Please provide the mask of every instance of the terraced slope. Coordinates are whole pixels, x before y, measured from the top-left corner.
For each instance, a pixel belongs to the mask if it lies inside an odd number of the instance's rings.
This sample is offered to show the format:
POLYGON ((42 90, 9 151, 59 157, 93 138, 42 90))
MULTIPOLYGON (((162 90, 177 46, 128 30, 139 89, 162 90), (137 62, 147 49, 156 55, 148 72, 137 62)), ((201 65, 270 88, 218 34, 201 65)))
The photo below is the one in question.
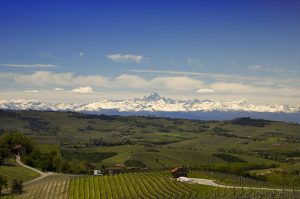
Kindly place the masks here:
POLYGON ((30 180, 39 176, 39 174, 29 169, 23 167, 11 161, 12 162, 8 165, 3 166, 2 164, 0 167, 0 176, 7 178, 8 182, 8 184, 11 184, 11 181, 14 179, 21 180, 24 182, 26 182, 30 180))
POLYGON ((64 199, 68 198, 70 179, 70 177, 65 175, 52 175, 37 181, 36 181, 25 186, 24 191, 25 192, 20 195, 15 196, 16 198, 25 199, 41 199, 45 198, 58 199, 64 199))

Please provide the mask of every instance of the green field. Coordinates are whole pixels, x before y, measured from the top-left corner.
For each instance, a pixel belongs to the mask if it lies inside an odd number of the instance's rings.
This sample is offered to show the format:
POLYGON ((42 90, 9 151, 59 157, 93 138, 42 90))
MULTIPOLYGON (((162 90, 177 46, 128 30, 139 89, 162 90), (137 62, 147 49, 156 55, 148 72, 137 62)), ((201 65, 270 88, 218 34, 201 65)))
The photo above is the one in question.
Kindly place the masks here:
POLYGON ((18 165, 18 164, 13 161, 15 160, 9 160, 7 164, 8 165, 0 165, 0 176, 2 176, 8 180, 8 185, 10 185, 12 180, 17 179, 15 180, 20 180, 24 182, 26 182, 39 176, 39 174, 31 170, 18 165))
POLYGON ((292 199, 300 196, 300 192, 292 192, 257 190, 238 189, 210 187, 201 185, 182 183, 172 179, 166 173, 158 172, 147 172, 145 173, 128 173, 109 176, 70 176, 60 175, 50 176, 38 182, 32 183, 25 187, 25 191, 23 194, 15 196, 15 195, 10 198, 35 199, 53 198, 64 199, 74 199, 95 198, 108 199, 112 198, 116 199, 129 198, 127 199, 140 198, 167 198, 171 199, 178 198, 184 198, 188 199, 192 198, 205 198, 209 199, 214 198, 226 198, 230 199, 235 198, 260 198, 264 199, 273 198, 283 198, 292 199))

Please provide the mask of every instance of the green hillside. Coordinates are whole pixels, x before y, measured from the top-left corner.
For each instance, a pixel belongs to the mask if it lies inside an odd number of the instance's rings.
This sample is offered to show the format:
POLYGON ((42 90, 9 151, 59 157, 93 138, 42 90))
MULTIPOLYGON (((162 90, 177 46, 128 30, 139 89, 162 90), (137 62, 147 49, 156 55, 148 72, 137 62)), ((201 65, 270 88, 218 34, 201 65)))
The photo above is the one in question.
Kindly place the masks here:
MULTIPOLYGON (((42 150, 69 151, 75 150, 79 153, 100 153, 93 156, 97 157, 94 162, 90 158, 88 161, 97 165, 112 165, 124 162, 129 159, 141 161, 152 169, 168 168, 183 164, 193 167, 209 164, 229 163, 225 159, 213 154, 224 153, 229 154, 249 163, 258 163, 267 165, 284 163, 288 161, 296 163, 293 159, 299 158, 300 138, 300 125, 282 122, 274 122, 261 120, 243 119, 231 121, 204 121, 146 117, 129 117, 94 115, 86 115, 77 113, 22 111, 0 111, 0 133, 18 131, 29 135, 40 144, 42 150)), ((78 154, 72 158, 79 158, 78 154)))
MULTIPOLYGON (((240 118, 230 121, 206 121, 132 116, 128 117, 96 115, 90 115, 68 112, 10 111, 2 111, 0 113, 0 128, 1 138, 5 138, 6 146, 14 147, 21 139, 26 145, 28 152, 21 151, 22 160, 26 163, 44 170, 60 173, 68 173, 72 175, 51 175, 37 182, 27 184, 24 188, 24 193, 18 196, 14 195, 5 197, 30 198, 99 198, 163 198, 211 198, 215 196, 226 198, 249 196, 264 198, 283 195, 287 198, 298 193, 254 190, 239 190, 208 187, 200 185, 182 183, 172 180, 168 170, 174 167, 184 165, 190 170, 189 177, 195 177, 212 179, 221 184, 236 186, 300 189, 300 179, 298 175, 300 171, 300 125, 292 123, 276 122, 246 118, 240 118), (124 170, 121 174, 96 177, 91 175, 93 169, 113 168, 117 165, 123 165, 124 170)), ((17 166, 0 165, 0 174, 10 179, 16 178, 27 182, 38 175, 17 166)))
POLYGON ((9 161, 7 165, 0 165, 0 176, 2 176, 8 179, 10 183, 13 179, 21 180, 24 182, 28 181, 39 176, 39 174, 21 166, 20 166, 13 161, 11 161, 13 160, 9 161))

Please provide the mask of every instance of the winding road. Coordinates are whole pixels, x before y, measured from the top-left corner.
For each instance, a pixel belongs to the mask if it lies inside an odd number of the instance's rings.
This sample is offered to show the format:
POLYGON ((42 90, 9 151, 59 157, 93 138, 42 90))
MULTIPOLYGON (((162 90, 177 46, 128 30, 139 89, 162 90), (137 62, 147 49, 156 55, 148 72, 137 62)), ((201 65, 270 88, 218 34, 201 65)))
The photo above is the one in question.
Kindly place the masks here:
POLYGON ((24 185, 28 185, 29 184, 40 180, 48 176, 53 175, 55 174, 51 172, 43 172, 37 169, 32 167, 25 164, 21 161, 21 158, 18 154, 16 157, 16 163, 23 167, 24 167, 33 171, 40 174, 41 175, 37 178, 36 178, 24 183, 24 185))

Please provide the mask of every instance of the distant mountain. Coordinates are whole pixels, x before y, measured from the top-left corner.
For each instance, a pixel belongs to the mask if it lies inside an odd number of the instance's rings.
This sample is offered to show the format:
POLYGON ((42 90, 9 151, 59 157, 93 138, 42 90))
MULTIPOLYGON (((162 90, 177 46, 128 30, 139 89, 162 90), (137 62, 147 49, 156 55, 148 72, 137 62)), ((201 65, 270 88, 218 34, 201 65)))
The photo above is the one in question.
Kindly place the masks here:
POLYGON ((0 100, 0 109, 17 110, 38 110, 61 111, 71 111, 88 113, 101 114, 132 115, 148 115, 191 119, 214 120, 220 120, 231 119, 237 117, 249 117, 273 120, 278 120, 296 122, 300 123, 300 105, 280 105, 276 104, 270 105, 258 105, 250 104, 245 101, 220 101, 200 100, 196 99, 192 100, 178 100, 162 97, 157 93, 150 93, 150 94, 140 98, 136 98, 128 100, 106 100, 89 103, 80 104, 72 103, 52 103, 34 100, 0 100))

